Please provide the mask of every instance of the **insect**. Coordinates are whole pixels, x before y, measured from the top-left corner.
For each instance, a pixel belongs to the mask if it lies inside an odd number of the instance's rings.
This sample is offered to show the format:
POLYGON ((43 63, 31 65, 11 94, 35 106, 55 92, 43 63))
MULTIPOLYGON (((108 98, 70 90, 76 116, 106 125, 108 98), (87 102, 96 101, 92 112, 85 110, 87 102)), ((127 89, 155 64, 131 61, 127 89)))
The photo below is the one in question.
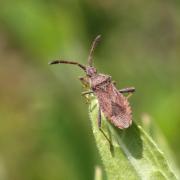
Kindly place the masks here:
POLYGON ((119 90, 116 88, 115 83, 111 80, 111 76, 99 73, 97 73, 97 71, 95 67, 93 67, 93 54, 96 47, 101 38, 101 35, 98 35, 94 40, 91 46, 90 52, 88 58, 88 65, 83 65, 79 63, 74 61, 58 60, 51 61, 49 64, 51 65, 54 64, 60 64, 62 63, 67 64, 71 64, 79 66, 86 74, 86 76, 80 78, 81 82, 85 85, 90 87, 90 90, 86 91, 81 94, 85 95, 93 93, 96 97, 97 97, 99 105, 98 118, 98 124, 99 130, 101 127, 101 113, 103 113, 108 120, 117 127, 121 129, 124 129, 129 127, 132 123, 132 113, 131 108, 128 101, 128 97, 124 96, 123 97, 123 93, 131 93, 135 92, 135 88, 133 87, 123 89, 119 90))

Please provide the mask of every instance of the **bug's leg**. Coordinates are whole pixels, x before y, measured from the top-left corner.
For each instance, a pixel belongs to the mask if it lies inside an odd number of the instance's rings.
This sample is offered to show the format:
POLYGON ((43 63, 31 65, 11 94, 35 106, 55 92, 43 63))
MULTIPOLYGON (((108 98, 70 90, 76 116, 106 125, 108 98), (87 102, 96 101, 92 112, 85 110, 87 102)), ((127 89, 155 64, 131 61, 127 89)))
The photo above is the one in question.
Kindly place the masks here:
POLYGON ((116 81, 113 80, 112 82, 115 86, 116 85, 116 81))
POLYGON ((85 99, 85 103, 89 104, 87 103, 89 103, 89 99, 90 99, 87 95, 91 93, 93 93, 89 90, 87 90, 88 89, 89 89, 89 79, 86 77, 79 77, 79 81, 80 80, 82 84, 84 89, 86 89, 86 90, 86 91, 85 91, 81 93, 83 97, 84 95, 85 99))
POLYGON ((129 92, 128 96, 125 97, 128 99, 134 94, 130 93, 129 92))
POLYGON ((128 87, 130 88, 125 88, 118 91, 121 93, 128 93, 128 96, 125 98, 129 99, 135 91, 135 88, 133 87, 128 87))
POLYGON ((85 97, 85 103, 88 104, 89 104, 91 98, 89 97, 91 96, 86 96, 92 93, 94 92, 92 91, 85 91, 80 94, 84 97, 85 97))
POLYGON ((89 82, 87 77, 79 77, 79 79, 83 85, 84 88, 87 88, 89 86, 89 82))
POLYGON ((120 89, 119 92, 122 93, 134 93, 135 92, 135 88, 134 87, 130 87, 128 88, 120 89))
POLYGON ((91 90, 87 91, 85 91, 80 94, 85 95, 93 93, 93 91, 91 90))
POLYGON ((101 119, 102 121, 101 110, 99 106, 98 115, 98 127, 101 132, 109 143, 111 148, 112 144, 111 141, 105 133, 101 128, 101 119))
POLYGON ((93 91, 89 90, 87 91, 85 91, 80 94, 85 97, 86 103, 87 105, 90 101, 90 96, 86 96, 93 93, 93 91))
POLYGON ((101 131, 101 121, 102 119, 101 114, 101 110, 99 106, 98 115, 98 127, 101 131))

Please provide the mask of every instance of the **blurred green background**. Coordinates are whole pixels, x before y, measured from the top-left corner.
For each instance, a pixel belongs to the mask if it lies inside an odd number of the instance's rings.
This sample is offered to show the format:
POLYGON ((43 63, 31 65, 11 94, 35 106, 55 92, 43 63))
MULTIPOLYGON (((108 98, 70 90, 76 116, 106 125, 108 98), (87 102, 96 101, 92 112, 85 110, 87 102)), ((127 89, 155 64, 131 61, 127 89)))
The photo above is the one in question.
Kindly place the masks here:
POLYGON ((86 62, 91 42, 97 34, 102 34, 102 40, 95 52, 95 64, 100 72, 112 75, 119 88, 135 86, 137 91, 130 100, 133 108, 133 118, 140 123, 143 112, 149 114, 165 136, 176 159, 176 163, 180 166, 180 145, 179 141, 180 113, 179 105, 180 99, 180 7, 179 1, 171 1, 153 0, 149 1, 87 0, 62 0, 44 1, 40 0, 24 1, 1 0, 0 5, 0 125, 0 180, 7 180, 85 180, 92 180, 94 176, 94 169, 96 165, 102 165, 91 131, 91 126, 88 116, 88 106, 81 94, 82 88, 77 76, 82 76, 83 72, 77 67, 65 65, 48 66, 48 61, 59 58, 76 60, 86 65, 86 62))

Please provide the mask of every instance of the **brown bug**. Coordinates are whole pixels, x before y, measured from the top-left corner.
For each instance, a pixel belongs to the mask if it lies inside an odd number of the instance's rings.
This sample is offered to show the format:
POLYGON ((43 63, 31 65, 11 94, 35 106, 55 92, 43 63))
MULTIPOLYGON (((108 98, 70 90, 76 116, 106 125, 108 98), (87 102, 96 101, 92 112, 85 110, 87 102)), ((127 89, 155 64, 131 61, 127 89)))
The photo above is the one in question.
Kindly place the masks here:
POLYGON ((85 71, 86 75, 85 77, 81 77, 80 79, 82 83, 89 86, 91 90, 81 93, 84 95, 92 93, 97 97, 99 105, 98 122, 98 127, 101 128, 101 112, 103 112, 106 118, 113 124, 117 127, 121 129, 128 128, 131 124, 132 122, 131 107, 129 106, 128 97, 123 96, 122 92, 123 93, 132 93, 135 91, 135 87, 127 88, 119 90, 115 87, 115 83, 112 82, 111 77, 111 76, 98 73, 97 72, 96 68, 91 64, 93 64, 92 57, 94 50, 101 37, 102 36, 98 35, 93 42, 90 51, 88 59, 88 65, 86 66, 74 61, 58 60, 53 61, 48 64, 57 64, 61 63, 68 64, 73 64, 78 66, 85 71))

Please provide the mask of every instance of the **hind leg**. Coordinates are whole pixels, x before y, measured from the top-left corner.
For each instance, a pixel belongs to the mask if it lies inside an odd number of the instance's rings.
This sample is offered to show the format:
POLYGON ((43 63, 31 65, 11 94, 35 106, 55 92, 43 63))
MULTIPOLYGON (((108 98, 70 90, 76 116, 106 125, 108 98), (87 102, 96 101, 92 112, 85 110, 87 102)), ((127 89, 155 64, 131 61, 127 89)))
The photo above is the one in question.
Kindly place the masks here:
POLYGON ((98 127, 101 132, 109 143, 111 148, 112 145, 111 141, 105 133, 101 128, 101 120, 102 122, 101 110, 99 106, 98 115, 98 127))
POLYGON ((101 129, 101 119, 102 121, 101 110, 99 106, 98 115, 98 128, 101 129))
POLYGON ((81 82, 83 84, 84 88, 89 88, 89 79, 86 77, 79 77, 79 79, 81 82))

